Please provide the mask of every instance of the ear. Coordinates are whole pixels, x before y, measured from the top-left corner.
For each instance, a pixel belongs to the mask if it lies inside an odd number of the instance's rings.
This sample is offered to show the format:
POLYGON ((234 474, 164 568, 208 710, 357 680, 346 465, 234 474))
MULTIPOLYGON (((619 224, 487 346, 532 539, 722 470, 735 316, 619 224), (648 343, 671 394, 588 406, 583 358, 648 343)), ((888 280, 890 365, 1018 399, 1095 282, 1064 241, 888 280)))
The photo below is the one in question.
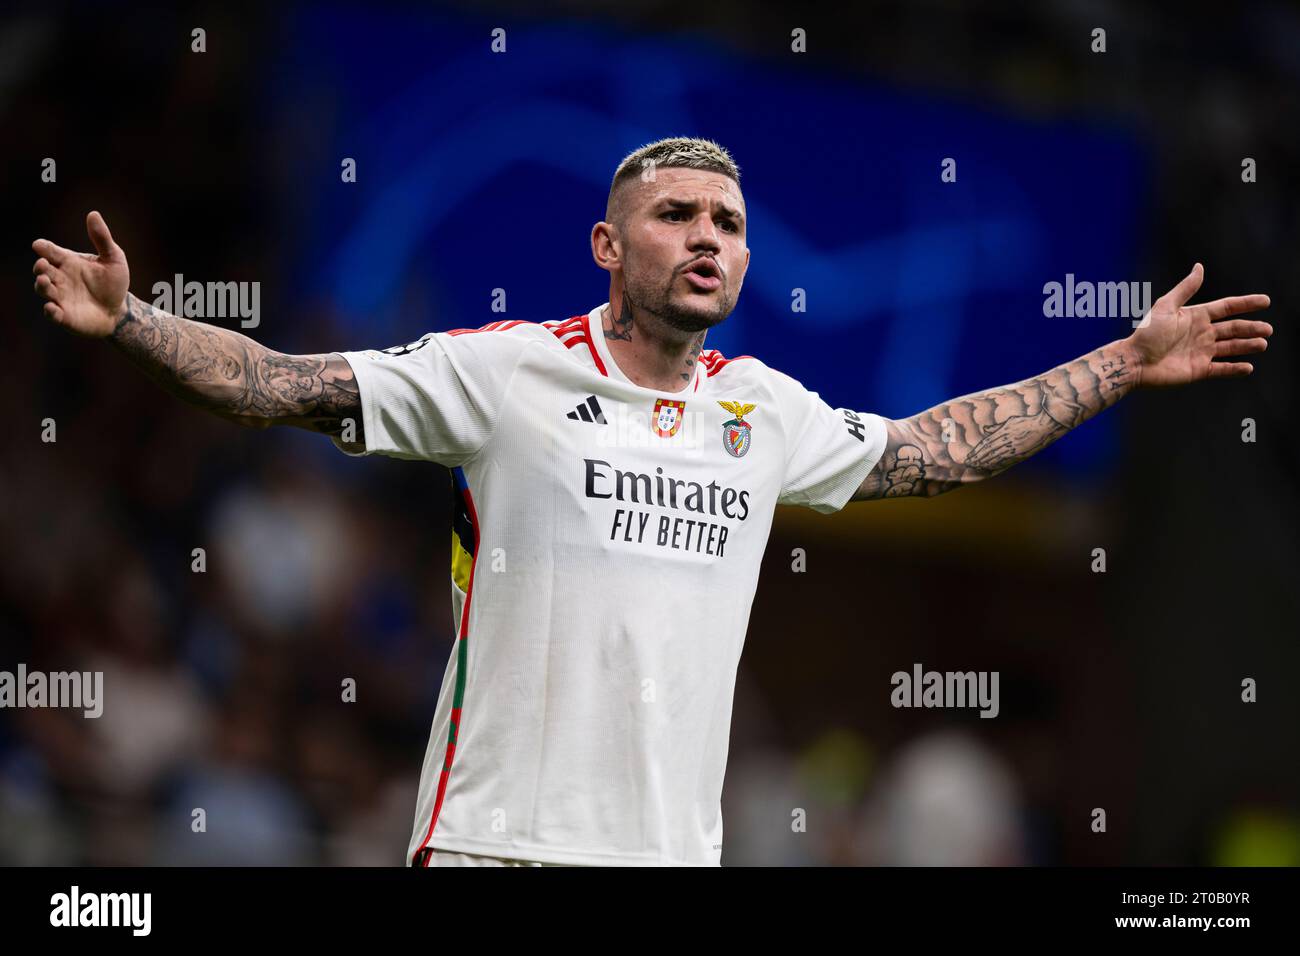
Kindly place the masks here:
POLYGON ((621 253, 617 231, 617 227, 607 221, 601 221, 594 225, 591 235, 591 244, 593 259, 599 267, 609 272, 615 271, 621 267, 621 253))

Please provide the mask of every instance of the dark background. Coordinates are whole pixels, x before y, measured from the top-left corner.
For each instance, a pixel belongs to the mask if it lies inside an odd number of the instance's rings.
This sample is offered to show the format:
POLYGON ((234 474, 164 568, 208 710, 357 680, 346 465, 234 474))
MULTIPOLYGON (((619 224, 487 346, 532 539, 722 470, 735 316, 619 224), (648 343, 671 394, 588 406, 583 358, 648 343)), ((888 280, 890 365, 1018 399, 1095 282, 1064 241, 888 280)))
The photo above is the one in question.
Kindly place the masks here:
POLYGON ((45 323, 31 287, 34 237, 85 250, 84 214, 98 208, 128 255, 137 296, 179 272, 192 281, 259 281, 262 323, 248 334, 284 352, 400 345, 428 331, 489 323, 492 289, 506 289, 510 317, 543 321, 585 312, 608 297, 587 241, 623 155, 663 135, 704 135, 729 147, 742 169, 754 261, 736 312, 707 345, 760 356, 837 404, 903 418, 950 397, 1023 379, 1129 333, 1127 320, 1043 318, 1046 281, 1149 281, 1158 297, 1201 260, 1207 276, 1198 300, 1267 291, 1276 333, 1251 378, 1135 395, 998 480, 931 501, 858 503, 833 516, 779 509, 739 674, 724 806, 726 863, 1296 864, 1300 859, 1297 672, 1295 368, 1300 12, 1288 3, 1245 3, 1219 9, 1118 4, 868 4, 822 16, 735 4, 550 3, 546 17, 521 5, 296 5, 262 13, 49 3, 0 19, 0 138, 4 171, 0 300, 7 304, 0 400, 10 426, 0 456, 0 668, 104 670, 108 705, 98 721, 60 710, 0 711, 0 862, 15 864, 269 863, 400 864, 412 823, 418 771, 451 641, 447 472, 435 465, 343 457, 320 435, 236 429, 160 393, 104 343, 77 339, 45 323), (1000 672, 1000 716, 891 708, 891 673, 925 668, 1000 672), (340 183, 341 158, 357 159, 358 182, 340 183), (190 832, 191 808, 206 808, 208 833, 190 832), (939 182, 943 158, 958 160, 958 182, 939 182), (358 680, 358 702, 340 702, 342 678, 358 680), (808 53, 790 52, 793 28, 808 30, 808 53), (789 311, 794 287, 808 290, 808 312, 789 311), (190 572, 192 548, 208 551, 207 573, 190 572), (494 27, 506 29, 507 54, 489 52, 494 27), (1244 677, 1258 681, 1258 703, 1240 701, 1244 677), (1258 182, 1241 182, 1242 158, 1257 160, 1258 182), (1107 53, 1090 52, 1093 28, 1107 30, 1107 53), (57 160, 57 182, 40 181, 43 158, 57 160), (206 29, 206 53, 191 52, 192 28, 206 29), (44 418, 56 419, 57 443, 40 441, 44 418), (1242 419, 1257 422, 1258 441, 1241 441, 1242 419), (1090 571, 1097 547, 1107 550, 1106 574, 1090 571), (1105 834, 1090 829, 1096 807, 1108 811, 1105 834), (792 549, 805 549, 807 572, 792 572, 792 549))

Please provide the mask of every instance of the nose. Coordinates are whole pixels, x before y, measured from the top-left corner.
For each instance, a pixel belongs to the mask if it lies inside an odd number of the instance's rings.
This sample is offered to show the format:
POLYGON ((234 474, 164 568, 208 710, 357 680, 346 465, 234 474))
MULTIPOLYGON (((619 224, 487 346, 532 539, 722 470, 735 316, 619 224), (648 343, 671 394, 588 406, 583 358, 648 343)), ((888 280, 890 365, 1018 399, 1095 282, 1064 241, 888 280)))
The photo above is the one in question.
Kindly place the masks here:
POLYGON ((695 218, 687 238, 687 246, 689 250, 697 255, 706 253, 715 256, 721 251, 722 245, 718 230, 710 215, 702 215, 695 218))

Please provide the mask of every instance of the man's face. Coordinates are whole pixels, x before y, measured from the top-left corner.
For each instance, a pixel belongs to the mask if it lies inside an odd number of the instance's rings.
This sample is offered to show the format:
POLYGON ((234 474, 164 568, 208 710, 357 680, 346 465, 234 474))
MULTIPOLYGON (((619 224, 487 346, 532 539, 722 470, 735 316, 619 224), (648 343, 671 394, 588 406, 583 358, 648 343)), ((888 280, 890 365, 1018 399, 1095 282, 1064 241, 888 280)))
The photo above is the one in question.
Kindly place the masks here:
POLYGON ((624 289, 634 308, 656 315, 668 325, 685 332, 703 331, 723 321, 735 307, 749 261, 744 203, 738 184, 723 174, 683 168, 656 169, 654 182, 638 180, 626 185, 625 220, 619 238, 624 289))

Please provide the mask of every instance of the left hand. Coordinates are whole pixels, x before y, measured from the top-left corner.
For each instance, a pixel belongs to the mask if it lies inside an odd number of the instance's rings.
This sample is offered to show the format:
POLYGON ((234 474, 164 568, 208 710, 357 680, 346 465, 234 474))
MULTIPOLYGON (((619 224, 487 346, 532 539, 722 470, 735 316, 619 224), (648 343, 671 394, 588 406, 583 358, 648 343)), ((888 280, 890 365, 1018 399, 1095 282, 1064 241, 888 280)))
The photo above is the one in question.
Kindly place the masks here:
POLYGON ((1198 262, 1187 277, 1154 303, 1143 323, 1127 338, 1139 360, 1139 387, 1167 387, 1186 384, 1209 378, 1234 378, 1248 375, 1254 370, 1250 362, 1218 362, 1214 359, 1247 355, 1264 351, 1274 328, 1267 322, 1241 319, 1221 320, 1269 307, 1268 295, 1258 294, 1231 297, 1193 306, 1185 305, 1201 286, 1204 275, 1202 265, 1198 262))

